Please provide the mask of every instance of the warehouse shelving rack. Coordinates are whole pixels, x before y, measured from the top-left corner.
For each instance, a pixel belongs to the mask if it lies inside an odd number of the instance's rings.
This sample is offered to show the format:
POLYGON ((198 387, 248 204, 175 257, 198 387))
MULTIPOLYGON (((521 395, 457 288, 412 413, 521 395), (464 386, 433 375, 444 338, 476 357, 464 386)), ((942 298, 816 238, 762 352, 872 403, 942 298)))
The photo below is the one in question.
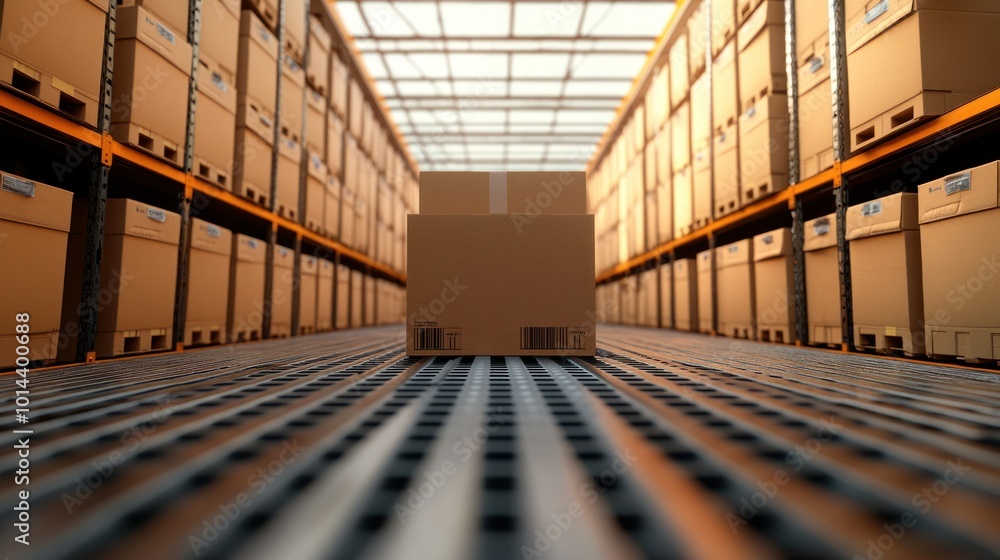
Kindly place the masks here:
MULTIPOLYGON (((105 32, 103 76, 97 129, 88 127, 8 90, 0 89, 0 118, 16 123, 17 133, 65 146, 83 154, 91 154, 89 183, 86 187, 89 208, 79 336, 76 357, 77 362, 92 363, 96 361, 95 349, 102 246, 110 176, 116 162, 122 162, 140 178, 173 185, 181 223, 174 324, 174 351, 182 351, 187 295, 187 268, 190 248, 187 242, 193 201, 199 200, 206 204, 219 203, 224 212, 239 220, 249 220, 265 224, 269 230, 265 293, 271 293, 273 248, 280 238, 294 238, 296 279, 299 275, 299 257, 308 246, 315 253, 373 276, 405 286, 405 274, 357 250, 307 229, 303 225, 278 215, 274 210, 274 192, 277 187, 276 165, 272 165, 270 208, 260 207, 233 193, 202 180, 193 174, 194 117, 197 100, 198 45, 200 36, 202 0, 189 0, 189 28, 186 35, 193 51, 183 168, 179 169, 113 139, 110 132, 117 2, 109 1, 105 32)), ((340 56, 361 86, 363 96, 381 111, 375 111, 378 122, 388 131, 391 144, 406 160, 406 171, 415 181, 417 167, 404 139, 392 120, 357 52, 351 46, 352 40, 341 22, 324 1, 313 0, 305 15, 308 34, 310 14, 319 18, 335 43, 333 56, 340 56)), ((284 56, 284 28, 286 0, 279 0, 279 58, 284 56)), ((296 280, 293 291, 293 333, 297 332, 299 289, 296 280)), ((264 312, 264 338, 269 336, 270 313, 264 312)), ((127 195, 142 198, 146 193, 130 188, 127 195)), ((274 131, 276 138, 281 128, 279 113, 275 118, 274 131)), ((278 64, 277 96, 281 95, 281 68, 278 64)), ((300 179, 300 194, 305 192, 304 157, 303 173, 300 179)), ((344 182, 344 168, 338 179, 344 182)), ((9 142, 17 143, 17 138, 7 138, 9 142)), ((266 298, 266 310, 271 302, 266 298)))
MULTIPOLYGON (((773 225, 775 215, 783 212, 781 221, 790 225, 793 233, 793 263, 796 315, 796 345, 802 345, 808 342, 808 320, 806 315, 803 246, 803 227, 806 220, 806 204, 812 202, 836 208, 838 253, 841 297, 842 351, 853 351, 853 318, 849 253, 846 238, 846 213, 849 206, 899 191, 876 188, 876 179, 900 174, 906 164, 921 158, 922 151, 931 150, 944 141, 964 144, 973 154, 940 164, 941 174, 928 179, 996 159, 998 154, 989 152, 988 146, 981 152, 969 145, 970 140, 1000 133, 1000 89, 995 90, 949 112, 905 131, 863 152, 851 154, 848 148, 847 73, 844 0, 829 0, 831 79, 833 106, 832 134, 835 161, 833 167, 805 180, 800 179, 798 144, 798 86, 796 61, 795 0, 785 0, 785 54, 789 107, 789 186, 687 234, 657 246, 597 274, 596 283, 601 285, 673 262, 678 252, 689 253, 707 247, 713 251, 712 284, 715 298, 716 275, 713 250, 719 237, 738 230, 763 233, 765 225, 773 225)), ((665 64, 671 39, 693 14, 697 1, 680 0, 675 11, 621 105, 588 165, 588 172, 594 171, 609 154, 624 125, 643 101, 650 85, 654 69, 665 64)), ((705 43, 711 44, 711 0, 703 0, 708 10, 705 43)), ((705 75, 712 76, 711 48, 707 48, 705 75)), ((717 305, 713 305, 713 334, 717 329, 717 305)), ((674 325, 672 318, 660 317, 660 325, 674 325)))

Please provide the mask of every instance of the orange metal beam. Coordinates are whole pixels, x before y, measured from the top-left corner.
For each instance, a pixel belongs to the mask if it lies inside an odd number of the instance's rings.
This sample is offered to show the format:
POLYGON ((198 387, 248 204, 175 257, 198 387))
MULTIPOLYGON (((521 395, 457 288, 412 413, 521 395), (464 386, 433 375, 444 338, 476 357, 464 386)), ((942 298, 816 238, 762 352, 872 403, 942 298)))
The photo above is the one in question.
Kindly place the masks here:
POLYGON ((0 90, 0 107, 28 118, 52 130, 68 136, 93 147, 101 148, 101 134, 85 125, 79 124, 68 119, 64 116, 42 106, 27 100, 7 91, 0 90))

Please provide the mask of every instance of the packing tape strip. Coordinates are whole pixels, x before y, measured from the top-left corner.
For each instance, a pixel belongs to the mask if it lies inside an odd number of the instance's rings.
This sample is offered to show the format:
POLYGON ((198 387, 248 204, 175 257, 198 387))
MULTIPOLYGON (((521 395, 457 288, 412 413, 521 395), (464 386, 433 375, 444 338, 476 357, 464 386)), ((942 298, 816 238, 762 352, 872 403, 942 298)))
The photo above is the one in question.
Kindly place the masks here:
POLYGON ((490 172, 490 214, 507 214, 507 179, 506 172, 490 172))

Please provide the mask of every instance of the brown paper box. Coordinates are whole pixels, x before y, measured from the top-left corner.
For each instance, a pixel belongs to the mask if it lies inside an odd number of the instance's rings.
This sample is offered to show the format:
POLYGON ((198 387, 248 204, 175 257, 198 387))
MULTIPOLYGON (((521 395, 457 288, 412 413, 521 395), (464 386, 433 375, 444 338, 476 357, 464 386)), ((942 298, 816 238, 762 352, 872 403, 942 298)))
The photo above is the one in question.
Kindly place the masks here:
POLYGON ((422 172, 420 178, 421 214, 443 214, 522 213, 529 216, 539 214, 585 214, 587 209, 586 196, 586 174, 581 172, 422 172))
POLYGON ((540 215, 519 232, 512 215, 446 216, 408 215, 407 353, 419 355, 555 355, 591 355, 595 352, 594 325, 594 224, 592 215, 540 215))
POLYGON ((206 344, 218 344, 227 341, 227 305, 229 300, 231 256, 233 241, 231 232, 227 229, 216 226, 198 218, 192 218, 191 225, 188 289, 184 342, 185 347, 206 344))
POLYGON ((187 37, 188 25, 189 7, 185 4, 176 0, 117 0, 120 7, 129 6, 140 6, 156 17, 173 31, 184 37, 187 37))
POLYGON ((286 49, 294 53, 296 60, 301 61, 305 50, 307 14, 309 10, 309 0, 285 0, 285 16, 284 20, 285 28, 285 37, 286 49))
POLYGON ((625 325, 633 326, 637 324, 638 312, 638 284, 636 276, 629 276, 619 281, 619 285, 621 305, 622 309, 621 314, 621 323, 625 325))
POLYGON ((709 150, 707 148, 694 154, 693 181, 693 218, 694 229, 705 227, 710 222, 712 215, 712 161, 709 150))
POLYGON ((202 56, 198 73, 198 99, 196 107, 194 146, 195 174, 211 180, 227 190, 233 188, 231 171, 235 146, 235 137, 237 98, 233 77, 209 58, 202 56))
POLYGON ((307 83, 324 96, 329 94, 330 59, 331 39, 321 22, 314 14, 309 17, 309 40, 310 44, 308 64, 306 70, 307 83))
POLYGON ((252 99, 263 113, 274 115, 278 109, 276 104, 278 43, 276 38, 254 13, 244 9, 241 13, 237 81, 237 89, 242 103, 248 103, 242 99, 252 99))
POLYGON ((657 162, 656 166, 657 170, 657 183, 662 184, 669 183, 671 179, 673 171, 670 159, 672 154, 671 135, 671 131, 668 124, 659 132, 655 138, 655 142, 657 146, 657 162))
POLYGON ((796 340, 795 328, 796 322, 793 279, 791 230, 786 228, 754 236, 754 268, 757 339, 765 342, 792 343, 796 340))
POLYGON ((924 316, 927 350, 929 355, 960 356, 968 360, 1000 360, 1000 237, 1000 189, 998 185, 998 162, 993 162, 919 186, 918 193, 924 304, 924 316))
POLYGON ((262 135, 261 132, 268 133, 266 129, 262 130, 260 124, 264 121, 271 122, 269 117, 254 111, 252 106, 241 106, 237 115, 237 122, 257 123, 253 128, 238 126, 236 130, 233 172, 233 192, 263 206, 268 206, 271 194, 270 181, 273 159, 272 134, 262 135))
POLYGON ((336 317, 335 326, 337 330, 349 328, 350 324, 350 288, 351 284, 350 279, 351 274, 349 268, 344 265, 338 264, 336 268, 336 317))
POLYGON ((673 218, 673 197, 672 186, 669 182, 659 186, 656 193, 657 215, 657 227, 658 233, 657 244, 663 244, 674 239, 673 218))
POLYGON ((658 324, 652 326, 658 326, 664 328, 673 328, 672 316, 673 312, 672 305, 672 292, 673 288, 672 267, 669 263, 664 263, 658 269, 657 273, 659 288, 658 302, 653 303, 659 307, 659 320, 658 324))
POLYGON ((334 284, 334 263, 325 259, 319 259, 316 302, 317 303, 316 322, 316 329, 320 332, 325 332, 333 329, 333 306, 334 284))
POLYGON ((674 175, 672 184, 673 188, 673 222, 674 238, 678 239, 691 232, 693 221, 693 181, 692 172, 689 168, 682 171, 674 175))
POLYGON ((363 273, 352 269, 350 276, 350 297, 351 301, 350 308, 350 327, 355 328, 363 326, 363 273))
POLYGON ((326 234, 334 239, 340 239, 340 233, 341 201, 340 202, 341 185, 339 180, 334 175, 328 175, 325 187, 326 197, 324 215, 324 227, 326 234))
POLYGON ((348 83, 349 83, 346 65, 336 53, 332 53, 330 59, 330 73, 331 91, 330 100, 331 106, 342 119, 346 118, 347 114, 348 100, 348 83))
POLYGON ((273 254, 273 266, 272 270, 273 278, 271 301, 271 337, 286 337, 291 335, 291 326, 294 278, 294 267, 295 255, 294 250, 275 244, 273 254))
POLYGON ((804 228, 805 274, 806 278, 807 314, 809 329, 809 343, 840 346, 843 341, 840 302, 839 267, 836 233, 836 213, 806 222, 804 228))
POLYGON ((227 327, 230 341, 237 342, 259 340, 263 337, 262 328, 264 312, 266 261, 267 242, 241 234, 235 234, 233 238, 233 247, 231 257, 231 265, 227 327))
POLYGON ((658 269, 651 269, 638 274, 637 325, 647 327, 657 327, 659 310, 658 299, 659 282, 658 269))
POLYGON ((286 53, 282 66, 282 92, 280 104, 280 125, 283 133, 300 143, 302 137, 304 109, 303 100, 305 85, 305 71, 291 56, 286 53))
POLYGON ((740 27, 737 39, 739 79, 739 106, 742 112, 767 95, 786 92, 787 86, 785 59, 784 0, 767 0, 758 7, 740 27))
POLYGON ((344 143, 343 138, 344 130, 342 121, 333 110, 329 110, 327 116, 327 163, 330 173, 339 176, 343 168, 343 153, 344 143))
POLYGON ((719 334, 740 338, 755 338, 755 291, 753 259, 753 242, 749 238, 716 249, 716 258, 718 298, 718 326, 719 334))
POLYGON ((700 325, 698 312, 700 303, 698 270, 695 259, 679 259, 674 261, 672 270, 674 309, 674 323, 672 327, 678 330, 695 332, 699 331, 700 325))
POLYGON ((698 317, 697 330, 703 333, 713 333, 712 320, 714 309, 714 299, 711 281, 712 268, 711 251, 705 251, 698 254, 696 258, 697 292, 697 312, 692 315, 698 317))
POLYGON ((306 127, 305 138, 305 144, 308 149, 315 152, 326 162, 328 155, 326 143, 327 125, 327 102, 324 96, 310 87, 306 87, 306 114, 305 123, 306 127))
POLYGON ((733 125, 725 129, 722 134, 715 137, 714 156, 714 208, 709 208, 709 214, 718 219, 737 210, 740 206, 739 147, 737 127, 733 125))
POLYGON ((314 333, 317 328, 317 297, 318 275, 318 258, 308 255, 300 255, 299 311, 299 334, 307 334, 314 333))
POLYGON ((805 62, 799 67, 799 147, 802 179, 808 179, 832 167, 834 162, 833 151, 832 94, 828 58, 829 42, 828 38, 808 49, 805 62))
POLYGON ((365 326, 374 326, 376 323, 376 303, 375 280, 372 276, 364 276, 364 322, 365 326))
POLYGON ((736 13, 735 0, 712 0, 711 9, 711 19, 712 17, 711 29, 712 49, 713 55, 718 54, 725 46, 736 34, 736 13))
POLYGON ((737 85, 737 69, 736 42, 732 41, 724 48, 720 52, 713 61, 712 72, 712 131, 718 131, 736 122, 739 111, 739 105, 737 85))
POLYGON ((693 153, 708 149, 713 134, 712 121, 710 114, 712 99, 708 89, 709 83, 709 76, 705 75, 694 82, 691 89, 691 120, 690 131, 691 135, 690 144, 693 153))
POLYGON ((674 43, 669 50, 670 94, 671 108, 676 109, 687 96, 690 82, 687 31, 679 30, 674 43))
POLYGON ((671 118, 670 127, 671 131, 672 165, 673 173, 677 174, 685 168, 689 166, 691 161, 691 115, 688 103, 683 103, 674 113, 671 118))
MULTIPOLYGON (((240 27, 240 2, 236 0, 203 0, 202 8, 201 31, 199 46, 199 56, 207 56, 215 61, 229 73, 235 76, 238 72, 239 41, 240 27)), ((176 2, 182 6, 184 2, 176 2)))
POLYGON ((298 221, 299 217, 298 211, 299 207, 300 183, 301 145, 291 138, 282 134, 279 145, 279 155, 277 169, 277 184, 275 206, 275 212, 293 221, 298 221))
MULTIPOLYGON (((18 347, 15 316, 22 313, 29 314, 28 359, 50 361, 56 358, 60 327, 61 303, 65 278, 66 258, 73 197, 71 192, 9 174, 0 172, 0 259, 12 272, 16 266, 17 273, 8 273, 0 277, 0 289, 6 296, 0 299, 0 316, 5 317, 0 327, 0 369, 14 367, 17 356, 14 350, 18 347)), ((82 277, 75 280, 78 284, 82 277)))
POLYGON ((829 6, 825 3, 817 3, 813 0, 795 0, 795 28, 798 48, 797 59, 799 66, 811 55, 809 46, 818 40, 826 37, 826 44, 829 45, 829 6))
POLYGON ((692 82, 702 74, 706 66, 706 57, 710 38, 707 33, 707 20, 706 5, 703 1, 695 10, 688 21, 687 29, 689 62, 690 78, 692 82))
POLYGON ((767 96, 741 115, 739 126, 740 142, 739 153, 741 204, 745 205, 755 200, 788 187, 788 124, 787 97, 783 94, 767 96))
POLYGON ((884 2, 874 2, 870 0, 846 0, 845 11, 847 27, 846 36, 848 53, 853 52, 874 39, 914 13, 923 13, 947 11, 958 13, 1000 13, 1000 5, 991 0, 888 0, 884 2))

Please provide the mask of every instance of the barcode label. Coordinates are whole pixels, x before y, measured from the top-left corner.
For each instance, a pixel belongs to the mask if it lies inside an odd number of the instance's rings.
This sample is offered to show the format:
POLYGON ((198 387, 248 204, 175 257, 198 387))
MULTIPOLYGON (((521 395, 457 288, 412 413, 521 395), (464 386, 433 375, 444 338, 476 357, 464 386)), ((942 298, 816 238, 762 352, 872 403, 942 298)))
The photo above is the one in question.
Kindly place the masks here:
POLYGON ((571 329, 567 327, 521 327, 521 349, 530 350, 552 350, 583 349, 585 329, 571 329))
POLYGON ((413 348, 417 351, 448 350, 461 350, 461 328, 427 327, 414 327, 413 332, 413 348))

